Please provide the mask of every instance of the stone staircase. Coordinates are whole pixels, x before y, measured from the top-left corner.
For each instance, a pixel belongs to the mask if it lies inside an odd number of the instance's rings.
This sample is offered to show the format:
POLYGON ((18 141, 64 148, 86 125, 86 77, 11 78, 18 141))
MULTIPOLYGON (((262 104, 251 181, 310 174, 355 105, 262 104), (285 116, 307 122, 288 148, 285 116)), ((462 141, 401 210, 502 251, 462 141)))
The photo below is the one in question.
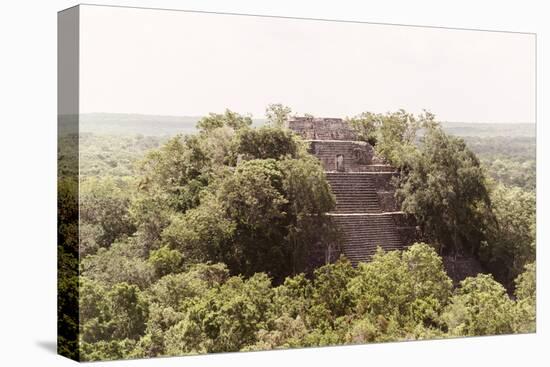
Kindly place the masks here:
POLYGON ((378 196, 369 173, 330 172, 326 172, 327 179, 336 198, 336 213, 381 213, 381 209, 378 200, 378 196))
POLYGON ((402 236, 399 231, 394 218, 401 213, 385 212, 380 204, 377 189, 382 189, 381 183, 388 180, 380 180, 381 173, 353 172, 326 172, 327 179, 336 198, 336 209, 330 214, 334 222, 340 229, 342 236, 342 253, 354 264, 370 261, 378 246, 386 251, 399 250, 403 248, 404 244, 402 236))
POLYGON ((346 215, 332 214, 333 221, 337 224, 341 231, 343 236, 343 243, 342 252, 355 266, 358 262, 368 262, 374 254, 378 246, 387 251, 402 249, 404 245, 398 232, 391 214, 352 214, 346 215))
POLYGON ((416 228, 414 224, 408 223, 405 214, 398 211, 399 206, 395 200, 392 179, 396 174, 395 169, 386 163, 376 155, 374 147, 366 142, 358 141, 355 133, 343 119, 296 117, 288 121, 288 127, 300 135, 309 143, 309 152, 319 159, 326 173, 327 179, 336 198, 336 206, 334 211, 328 214, 341 231, 341 252, 354 264, 370 261, 378 246, 387 251, 402 249, 414 238, 416 228))

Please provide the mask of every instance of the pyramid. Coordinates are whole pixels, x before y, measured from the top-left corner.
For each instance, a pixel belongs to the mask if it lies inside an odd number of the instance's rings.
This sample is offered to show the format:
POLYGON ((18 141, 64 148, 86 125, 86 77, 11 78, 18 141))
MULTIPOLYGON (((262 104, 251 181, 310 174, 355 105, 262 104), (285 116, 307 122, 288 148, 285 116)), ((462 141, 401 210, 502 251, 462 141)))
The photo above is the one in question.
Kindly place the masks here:
POLYGON ((333 193, 336 199, 335 211, 328 213, 341 232, 341 241, 335 252, 332 247, 326 261, 332 261, 342 253, 354 264, 370 261, 378 246, 387 251, 403 249, 414 241, 416 230, 415 224, 404 212, 400 211, 395 195, 395 189, 392 184, 392 178, 397 175, 396 170, 377 156, 373 147, 369 143, 357 140, 356 134, 346 121, 336 118, 296 117, 288 121, 288 128, 300 135, 309 143, 309 151, 320 160, 333 193))

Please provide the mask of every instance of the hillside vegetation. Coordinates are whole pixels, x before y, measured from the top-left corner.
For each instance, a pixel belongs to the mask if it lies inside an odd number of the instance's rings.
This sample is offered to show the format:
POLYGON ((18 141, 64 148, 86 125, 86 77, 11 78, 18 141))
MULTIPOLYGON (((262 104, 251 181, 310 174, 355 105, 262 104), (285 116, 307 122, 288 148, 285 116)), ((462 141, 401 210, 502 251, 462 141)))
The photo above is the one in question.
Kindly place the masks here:
MULTIPOLYGON (((279 104, 268 107, 266 123, 256 125, 250 117, 229 111, 200 118, 195 134, 148 135, 132 130, 127 134, 87 132, 80 136, 80 211, 73 205, 76 181, 62 178, 59 185, 61 206, 60 223, 71 223, 80 218, 80 244, 75 239, 75 226, 60 226, 60 287, 66 295, 78 296, 80 319, 76 318, 61 299, 59 307, 67 316, 59 320, 60 335, 69 335, 78 328, 80 360, 95 360, 162 356, 481 335, 531 332, 535 331, 535 243, 534 142, 523 136, 460 138, 447 133, 429 112, 416 117, 403 111, 385 114, 366 113, 349 119, 361 138, 371 142, 382 156, 400 171, 396 190, 403 204, 402 209, 417 218, 423 238, 405 251, 378 252, 371 261, 354 268, 345 258, 312 270, 308 260, 311 254, 339 240, 338 231, 325 213, 334 207, 334 199, 319 161, 308 153, 304 141, 282 125, 291 110, 279 104), (443 267, 442 255, 468 254, 477 257, 489 272, 465 279, 455 288, 443 267), (532 179, 519 172, 532 172, 532 179), (522 166, 532 158, 533 166, 522 166), (73 276, 78 265, 80 277, 73 276)), ((72 167, 62 160, 59 167, 72 167)))

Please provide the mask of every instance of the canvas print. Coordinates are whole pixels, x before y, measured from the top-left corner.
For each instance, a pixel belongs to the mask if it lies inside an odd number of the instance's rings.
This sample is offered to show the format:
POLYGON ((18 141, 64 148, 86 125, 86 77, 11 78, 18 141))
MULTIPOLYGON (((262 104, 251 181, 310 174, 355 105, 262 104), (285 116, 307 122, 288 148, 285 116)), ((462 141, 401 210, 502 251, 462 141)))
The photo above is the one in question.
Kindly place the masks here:
POLYGON ((79 361, 91 361, 422 340, 536 332, 536 272, 535 34, 151 9, 81 5, 59 12, 58 240, 58 352, 79 361))

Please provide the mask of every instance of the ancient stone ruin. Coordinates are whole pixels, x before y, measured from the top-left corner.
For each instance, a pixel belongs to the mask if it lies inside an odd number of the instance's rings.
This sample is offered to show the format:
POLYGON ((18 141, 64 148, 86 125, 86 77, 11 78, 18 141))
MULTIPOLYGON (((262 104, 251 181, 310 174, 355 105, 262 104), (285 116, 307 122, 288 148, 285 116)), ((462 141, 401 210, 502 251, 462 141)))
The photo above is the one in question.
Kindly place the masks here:
POLYGON ((331 118, 296 117, 288 121, 288 127, 303 137, 310 145, 310 152, 320 160, 326 172, 328 181, 336 198, 336 208, 330 214, 341 231, 341 243, 336 254, 328 255, 329 260, 342 253, 355 265, 359 262, 368 262, 378 246, 387 251, 403 248, 411 243, 416 231, 414 224, 401 212, 394 196, 395 190, 392 184, 392 179, 396 174, 395 169, 376 156, 374 148, 366 142, 358 141, 354 131, 343 119, 331 118))

